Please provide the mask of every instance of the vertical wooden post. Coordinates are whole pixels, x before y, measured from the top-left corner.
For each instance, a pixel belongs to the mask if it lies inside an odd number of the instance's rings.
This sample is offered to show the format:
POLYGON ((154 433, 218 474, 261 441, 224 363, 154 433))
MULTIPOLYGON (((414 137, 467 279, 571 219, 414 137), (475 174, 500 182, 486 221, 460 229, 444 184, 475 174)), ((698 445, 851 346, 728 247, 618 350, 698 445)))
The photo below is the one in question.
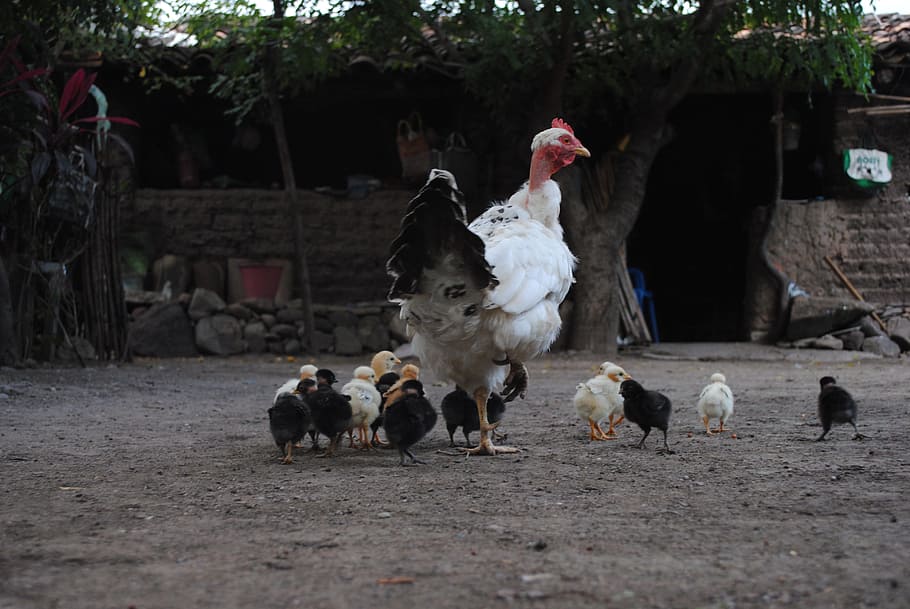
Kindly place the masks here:
MULTIPOLYGON (((286 132, 276 73, 280 50, 280 41, 274 40, 269 48, 263 70, 264 83, 281 166, 285 189, 293 216, 294 222, 295 268, 303 306, 306 350, 311 353, 314 349, 314 317, 308 265, 306 257, 303 214, 300 204, 293 168, 292 159, 286 132)), ((273 0, 275 20, 284 18, 284 0, 273 0)))

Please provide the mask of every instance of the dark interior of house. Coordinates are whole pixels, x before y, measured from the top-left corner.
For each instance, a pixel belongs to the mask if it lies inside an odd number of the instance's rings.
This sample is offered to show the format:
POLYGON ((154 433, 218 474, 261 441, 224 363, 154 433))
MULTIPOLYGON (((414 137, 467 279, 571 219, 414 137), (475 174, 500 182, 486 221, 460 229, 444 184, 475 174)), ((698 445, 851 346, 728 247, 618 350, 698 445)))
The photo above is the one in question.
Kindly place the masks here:
POLYGON ((705 96, 689 98, 673 113, 674 139, 658 156, 653 166, 641 215, 628 241, 628 264, 643 271, 647 289, 652 293, 660 341, 727 341, 744 339, 743 301, 745 296, 750 219, 755 207, 769 204, 773 188, 766 177, 773 174, 772 135, 769 125, 770 102, 766 96, 705 96))

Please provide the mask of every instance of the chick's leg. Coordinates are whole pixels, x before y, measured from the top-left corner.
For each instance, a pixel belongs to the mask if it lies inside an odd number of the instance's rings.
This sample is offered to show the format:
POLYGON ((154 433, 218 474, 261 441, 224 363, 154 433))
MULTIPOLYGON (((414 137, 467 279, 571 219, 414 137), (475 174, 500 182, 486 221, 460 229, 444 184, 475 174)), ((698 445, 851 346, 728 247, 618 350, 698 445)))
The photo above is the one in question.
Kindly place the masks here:
POLYGON ((611 439, 617 435, 615 427, 621 424, 624 420, 624 415, 620 415, 614 420, 615 415, 611 414, 609 417, 609 427, 605 435, 611 439))
POLYGON ((292 453, 294 445, 294 443, 290 441, 285 443, 285 455, 282 461, 283 464, 289 464, 293 463, 292 457, 292 453))
POLYGON ((380 438, 378 433, 378 429, 373 432, 371 444, 375 446, 388 446, 388 442, 385 441, 380 438))
POLYGON ((465 449, 468 454, 479 455, 491 455, 513 453, 520 452, 517 448, 501 446, 494 446, 488 434, 499 424, 489 424, 487 414, 487 401, 489 397, 489 389, 481 387, 474 390, 474 397, 478 412, 480 424, 480 440, 477 447, 469 449, 465 449))
POLYGON ((722 433, 726 431, 730 431, 730 429, 729 428, 725 428, 725 422, 723 418, 719 419, 719 426, 713 430, 711 430, 717 433, 722 433))
POLYGON ((595 441, 601 441, 607 439, 603 431, 599 426, 593 419, 590 418, 588 419, 590 431, 590 440, 595 441))
POLYGON ((661 454, 675 454, 675 452, 669 448, 667 441, 667 431, 663 430, 663 448, 658 448, 657 452, 661 454))
POLYGON ((707 435, 713 435, 713 433, 711 429, 710 428, 709 422, 709 418, 706 414, 702 418, 702 419, 706 432, 707 435))

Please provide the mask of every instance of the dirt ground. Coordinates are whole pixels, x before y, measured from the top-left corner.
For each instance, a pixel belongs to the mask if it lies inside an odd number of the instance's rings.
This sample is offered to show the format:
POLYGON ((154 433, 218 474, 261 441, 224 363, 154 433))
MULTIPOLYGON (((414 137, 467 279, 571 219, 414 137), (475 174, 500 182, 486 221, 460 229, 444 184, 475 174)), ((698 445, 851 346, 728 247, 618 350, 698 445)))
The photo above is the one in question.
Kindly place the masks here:
MULTIPOLYGON (((269 357, 142 360, 121 367, 0 369, 0 468, 3 488, 0 517, 0 608, 379 608, 472 607, 593 608, 910 607, 910 363, 806 351, 794 356, 732 357, 702 345, 699 360, 652 352, 613 358, 648 387, 666 393, 675 403, 669 443, 677 454, 661 457, 654 434, 642 451, 629 447, 641 437, 639 429, 623 424, 618 441, 591 443, 571 404, 576 382, 588 378, 603 358, 588 354, 552 355, 532 362, 529 397, 509 405, 503 424, 509 444, 524 449, 519 455, 467 458, 445 455, 448 438, 442 421, 415 450, 429 465, 400 468, 395 451, 342 449, 334 460, 299 454, 292 465, 282 465, 268 430, 266 411, 275 388, 300 365, 269 357), (814 411, 819 376, 834 374, 857 398, 864 441, 853 441, 850 427, 836 427, 825 443, 811 441, 820 433, 814 411), (713 371, 724 371, 738 401, 730 426, 737 436, 705 437, 695 412, 694 399, 713 371)), ((319 361, 346 382, 359 360, 331 358, 319 361)), ((428 382, 428 393, 436 405, 448 388, 428 382)))

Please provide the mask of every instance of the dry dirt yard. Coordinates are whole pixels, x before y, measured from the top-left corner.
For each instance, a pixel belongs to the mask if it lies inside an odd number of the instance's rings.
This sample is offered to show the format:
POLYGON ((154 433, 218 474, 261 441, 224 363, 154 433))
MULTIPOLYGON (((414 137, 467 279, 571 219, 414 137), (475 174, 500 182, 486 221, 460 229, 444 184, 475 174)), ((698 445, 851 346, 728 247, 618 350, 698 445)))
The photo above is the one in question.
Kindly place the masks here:
MULTIPOLYGON (((570 403, 575 388, 603 358, 588 354, 552 355, 531 363, 532 387, 526 400, 510 404, 503 427, 519 455, 467 458, 443 454, 449 441, 442 421, 415 450, 429 465, 400 468, 395 451, 342 449, 334 460, 299 454, 292 465, 282 465, 268 430, 266 411, 274 389, 300 365, 264 356, 232 359, 142 360, 121 367, 0 369, 0 457, 3 491, 0 507, 0 607, 7 608, 413 608, 469 607, 594 608, 910 607, 910 363, 812 351, 735 354, 701 344, 699 360, 652 353, 612 357, 649 388, 665 392, 675 403, 669 443, 677 454, 661 457, 653 433, 644 450, 630 448, 641 432, 625 423, 616 442, 590 442, 570 403), (864 441, 851 441, 852 429, 838 426, 821 444, 814 408, 820 376, 834 374, 857 398, 864 441), (738 400, 729 435, 705 437, 693 401, 713 371, 723 371, 738 400)), ((335 369, 344 383, 360 360, 331 358, 317 363, 335 369)), ((428 382, 428 393, 436 405, 448 389, 428 382)))

